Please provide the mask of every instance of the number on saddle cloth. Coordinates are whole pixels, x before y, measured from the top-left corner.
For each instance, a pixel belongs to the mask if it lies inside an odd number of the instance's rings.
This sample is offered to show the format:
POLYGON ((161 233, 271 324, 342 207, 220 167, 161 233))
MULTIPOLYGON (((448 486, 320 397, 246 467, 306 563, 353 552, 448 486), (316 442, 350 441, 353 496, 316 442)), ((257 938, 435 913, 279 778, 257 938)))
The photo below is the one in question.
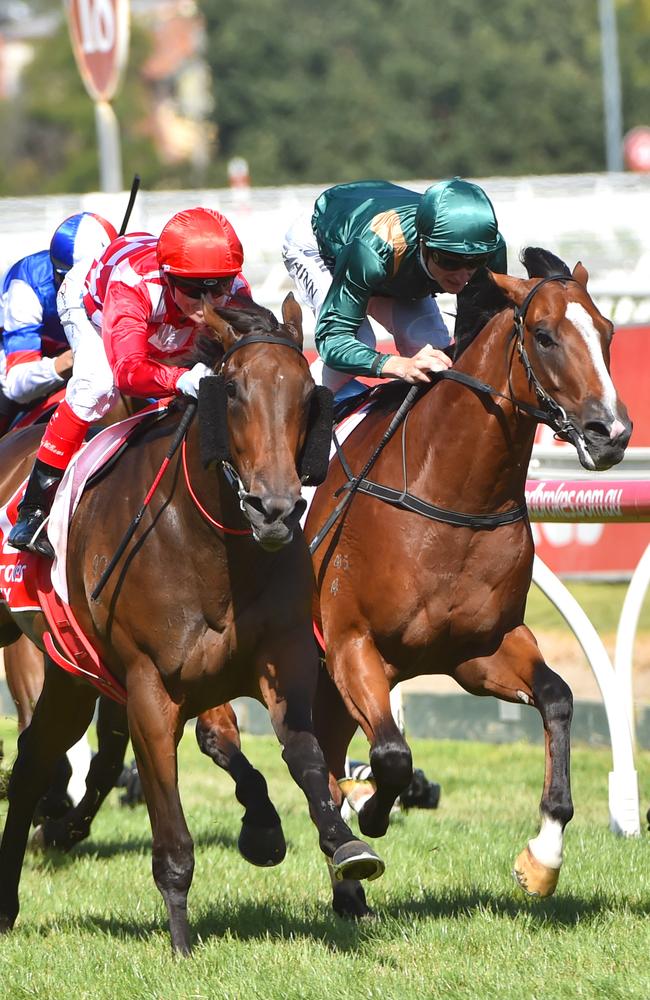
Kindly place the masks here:
MULTIPOLYGON (((198 397, 201 462, 205 468, 216 467, 219 463, 231 461, 228 437, 227 415, 228 397, 225 379, 221 374, 200 380, 198 397)), ((330 389, 317 385, 312 396, 307 433, 299 463, 298 471, 303 485, 316 486, 323 482, 327 474, 334 416, 333 411, 333 397, 330 389)))

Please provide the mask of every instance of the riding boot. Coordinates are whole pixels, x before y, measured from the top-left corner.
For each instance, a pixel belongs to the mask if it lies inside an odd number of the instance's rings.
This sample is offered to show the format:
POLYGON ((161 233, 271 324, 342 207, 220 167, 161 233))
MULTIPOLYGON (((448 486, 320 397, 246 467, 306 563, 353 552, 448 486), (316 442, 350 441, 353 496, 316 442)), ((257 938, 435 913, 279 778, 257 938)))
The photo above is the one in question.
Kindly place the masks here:
POLYGON ((66 470, 55 468, 36 458, 23 498, 18 507, 19 516, 7 539, 9 545, 22 551, 31 551, 42 555, 50 559, 54 559, 55 553, 43 525, 49 514, 56 490, 66 470))

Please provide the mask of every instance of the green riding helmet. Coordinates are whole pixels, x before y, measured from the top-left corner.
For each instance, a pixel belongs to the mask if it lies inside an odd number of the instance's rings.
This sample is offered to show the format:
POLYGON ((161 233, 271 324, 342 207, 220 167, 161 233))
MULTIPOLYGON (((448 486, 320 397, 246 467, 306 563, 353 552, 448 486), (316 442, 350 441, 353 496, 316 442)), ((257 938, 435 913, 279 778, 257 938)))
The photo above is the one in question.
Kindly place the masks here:
POLYGON ((445 253, 467 255, 484 255, 494 252, 500 243, 497 221, 492 204, 486 194, 478 185, 456 177, 433 185, 424 192, 417 210, 415 221, 418 234, 427 246, 445 253))

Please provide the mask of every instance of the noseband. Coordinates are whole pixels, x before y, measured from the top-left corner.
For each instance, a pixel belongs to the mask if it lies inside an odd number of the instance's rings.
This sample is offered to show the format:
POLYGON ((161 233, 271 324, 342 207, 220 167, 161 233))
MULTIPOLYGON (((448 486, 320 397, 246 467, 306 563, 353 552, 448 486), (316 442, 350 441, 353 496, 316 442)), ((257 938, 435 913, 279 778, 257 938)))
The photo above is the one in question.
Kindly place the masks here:
MULTIPOLYGON (((514 314, 513 339, 528 380, 529 385, 533 388, 541 407, 543 416, 538 418, 552 428, 559 437, 569 441, 575 446, 579 438, 579 434, 562 406, 548 394, 539 381, 534 372, 524 344, 525 318, 532 300, 542 286, 552 281, 580 283, 570 275, 551 275, 539 281, 530 291, 520 306, 515 307, 514 314)), ((512 397, 521 409, 531 412, 531 408, 512 397)))

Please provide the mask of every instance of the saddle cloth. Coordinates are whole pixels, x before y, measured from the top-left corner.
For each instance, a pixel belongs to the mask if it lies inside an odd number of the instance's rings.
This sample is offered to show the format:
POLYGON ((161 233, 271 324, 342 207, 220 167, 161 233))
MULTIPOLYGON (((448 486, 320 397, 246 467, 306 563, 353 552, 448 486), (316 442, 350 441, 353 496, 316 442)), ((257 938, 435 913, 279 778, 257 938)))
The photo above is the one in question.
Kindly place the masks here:
POLYGON ((50 630, 43 638, 46 651, 59 666, 71 673, 84 676, 103 693, 122 703, 126 700, 126 691, 102 663, 97 653, 83 633, 69 605, 66 569, 68 531, 70 522, 88 480, 109 461, 145 417, 164 406, 156 404, 127 419, 104 429, 82 447, 67 470, 57 492, 48 524, 48 533, 57 557, 53 565, 36 554, 20 552, 7 545, 6 539, 17 517, 17 509, 28 481, 23 482, 0 512, 0 598, 12 612, 29 611, 43 611, 50 630))

